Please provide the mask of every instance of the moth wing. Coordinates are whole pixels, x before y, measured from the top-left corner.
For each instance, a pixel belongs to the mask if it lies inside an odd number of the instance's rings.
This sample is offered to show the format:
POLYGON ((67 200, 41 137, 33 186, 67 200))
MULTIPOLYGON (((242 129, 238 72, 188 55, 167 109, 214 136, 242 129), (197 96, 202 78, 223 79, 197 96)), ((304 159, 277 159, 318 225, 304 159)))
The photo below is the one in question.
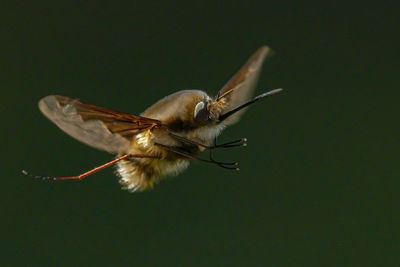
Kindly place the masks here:
MULTIPOLYGON (((262 67, 262 65, 267 55, 271 53, 271 49, 267 46, 263 46, 256 51, 241 68, 224 86, 218 93, 216 99, 220 101, 226 101, 227 105, 225 109, 221 113, 225 113, 250 100, 253 95, 255 88, 257 84, 262 67)), ((225 120, 223 124, 231 125, 237 122, 246 109, 242 109, 244 110, 239 111, 225 120)))
POLYGON ((85 103, 78 100, 63 96, 55 95, 51 95, 43 98, 39 102, 39 108, 44 115, 66 133, 78 140, 92 147, 112 153, 117 154, 126 153, 130 146, 133 136, 139 133, 152 128, 156 126, 161 125, 160 121, 117 111, 85 103))

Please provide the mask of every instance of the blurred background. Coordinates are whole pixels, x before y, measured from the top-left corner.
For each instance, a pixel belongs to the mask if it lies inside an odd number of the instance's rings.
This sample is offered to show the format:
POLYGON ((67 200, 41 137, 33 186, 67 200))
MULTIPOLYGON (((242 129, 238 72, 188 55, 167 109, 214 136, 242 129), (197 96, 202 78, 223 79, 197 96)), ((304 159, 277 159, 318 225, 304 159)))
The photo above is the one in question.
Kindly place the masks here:
POLYGON ((326 3, 301 1, 293 5, 279 1, 216 2, 150 1, 109 2, 87 1, 11 1, 2 3, 0 18, 0 75, 2 126, 1 244, 1 265, 18 266, 72 265, 229 266, 392 266, 400 264, 399 197, 400 188, 399 165, 399 51, 398 16, 389 2, 361 1, 326 3), (166 95, 182 89, 197 88, 214 95, 259 46, 267 44, 277 53, 265 63, 257 93, 281 87, 286 91, 252 106, 239 124, 227 129, 219 139, 224 142, 247 136, 249 146, 218 152, 218 159, 240 161, 241 172, 234 172, 195 162, 183 174, 163 181, 153 191, 133 194, 121 190, 111 167, 80 182, 51 183, 32 180, 21 175, 22 168, 39 175, 75 175, 111 160, 113 156, 82 144, 62 132, 39 112, 37 105, 39 99, 52 93, 79 98, 90 103, 136 114, 166 95))

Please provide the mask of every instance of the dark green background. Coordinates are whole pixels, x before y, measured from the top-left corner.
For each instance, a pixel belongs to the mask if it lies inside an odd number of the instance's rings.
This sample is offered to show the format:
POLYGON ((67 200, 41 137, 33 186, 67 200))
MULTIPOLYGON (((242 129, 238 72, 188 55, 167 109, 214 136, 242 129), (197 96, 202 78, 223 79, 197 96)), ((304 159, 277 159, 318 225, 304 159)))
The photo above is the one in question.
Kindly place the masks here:
POLYGON ((328 3, 298 1, 295 6, 280 1, 202 2, 161 2, 151 1, 115 3, 55 1, 41 2, 15 1, 1 6, 0 60, 2 172, 1 179, 1 261, 10 265, 90 265, 211 266, 328 266, 399 265, 400 237, 399 203, 400 199, 399 154, 399 38, 397 8, 387 1, 328 3), (241 172, 232 172, 195 162, 185 173, 160 183, 152 192, 131 194, 121 191, 111 168, 80 182, 47 183, 33 180, 20 174, 24 168, 38 175, 73 175, 110 160, 112 156, 81 144, 60 131, 39 113, 37 102, 41 97, 55 93, 79 98, 91 103, 137 114, 162 97, 181 89, 200 88, 214 95, 253 51, 265 43, 276 51, 275 56, 266 62, 257 93, 282 86, 285 92, 251 107, 241 122, 222 133, 221 142, 245 136, 249 139, 249 146, 218 153, 218 158, 240 161, 241 172))

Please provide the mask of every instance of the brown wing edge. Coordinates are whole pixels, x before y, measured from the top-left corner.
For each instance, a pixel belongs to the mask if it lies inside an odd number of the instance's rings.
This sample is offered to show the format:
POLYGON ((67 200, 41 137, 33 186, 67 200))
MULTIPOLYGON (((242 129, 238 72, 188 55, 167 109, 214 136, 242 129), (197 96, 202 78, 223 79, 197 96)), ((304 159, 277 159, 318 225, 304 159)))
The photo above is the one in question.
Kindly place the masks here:
POLYGON ((218 99, 224 96, 229 94, 229 92, 236 88, 239 85, 244 82, 247 77, 254 72, 260 69, 260 68, 267 56, 271 54, 272 50, 267 46, 262 46, 252 54, 245 64, 240 68, 222 88, 218 93, 216 98, 218 99))
MULTIPOLYGON (((253 53, 247 61, 240 69, 224 86, 218 93, 216 97, 216 101, 222 101, 226 103, 226 107, 223 112, 225 113, 250 100, 253 95, 256 86, 261 72, 263 63, 267 57, 271 54, 272 50, 267 46, 261 46, 257 51, 253 53)), ((237 122, 243 114, 247 108, 246 108, 236 113, 224 121, 225 126, 231 125, 237 122)))
MULTIPOLYGON (((145 125, 135 122, 135 118, 142 118, 142 117, 114 111, 88 104, 86 104, 74 99, 62 96, 50 95, 40 100, 38 104, 41 111, 47 118, 58 126, 62 130, 74 138, 92 147, 115 154, 120 154, 125 153, 129 150, 130 144, 130 138, 124 137, 117 133, 112 133, 103 120, 107 119, 108 123, 112 122, 113 125, 120 123, 119 121, 114 122, 112 118, 119 114, 124 118, 123 123, 129 123, 128 119, 132 119, 132 127, 137 133, 149 128, 145 125), (98 112, 100 119, 94 119, 97 117, 92 117, 88 120, 84 120, 79 112, 83 110, 98 112), (62 105, 60 101, 64 103, 62 105)), ((147 119, 153 125, 159 121, 147 119)))

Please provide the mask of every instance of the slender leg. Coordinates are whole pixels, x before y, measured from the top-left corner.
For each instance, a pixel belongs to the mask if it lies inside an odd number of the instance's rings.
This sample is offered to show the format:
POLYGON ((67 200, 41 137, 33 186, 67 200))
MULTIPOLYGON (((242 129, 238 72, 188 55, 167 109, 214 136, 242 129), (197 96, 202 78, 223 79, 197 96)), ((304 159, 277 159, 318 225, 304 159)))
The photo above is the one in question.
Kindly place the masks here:
MULTIPOLYGON (((211 148, 209 151, 209 157, 210 161, 214 160, 213 157, 213 153, 212 155, 213 150, 211 148)), ((214 137, 213 146, 215 146, 217 145, 217 136, 214 137)))
POLYGON ((238 166, 237 168, 238 163, 236 162, 223 162, 215 161, 211 156, 210 160, 200 158, 198 156, 182 150, 177 147, 167 146, 162 144, 156 143, 154 144, 161 147, 162 147, 172 152, 183 156, 190 159, 208 163, 216 164, 220 167, 231 170, 239 170, 238 166))
MULTIPOLYGON (((237 168, 238 163, 237 162, 227 163, 219 162, 214 159, 213 154, 213 149, 209 149, 209 161, 213 162, 214 163, 223 168, 233 170, 239 170, 238 166, 237 168), (232 165, 230 166, 225 166, 227 165, 232 165), (231 167, 233 165, 236 167, 231 167)), ((214 147, 218 147, 217 144, 217 137, 215 137, 214 140, 214 147)), ((231 143, 230 141, 229 143, 231 143)), ((226 144, 228 144, 227 142, 226 144)))
MULTIPOLYGON (((241 139, 217 145, 217 139, 215 136, 214 143, 212 146, 208 146, 181 136, 177 135, 173 133, 169 132, 169 135, 177 140, 187 144, 203 147, 209 150, 209 159, 208 161, 200 158, 196 156, 190 154, 186 152, 178 151, 179 152, 175 151, 173 152, 183 155, 182 153, 184 153, 184 156, 201 161, 211 163, 213 163, 223 168, 233 170, 239 170, 238 166, 237 168, 238 163, 236 162, 228 162, 230 163, 217 161, 213 158, 212 151, 213 149, 220 148, 227 148, 241 146, 247 146, 247 139, 245 138, 241 138, 241 139), (234 166, 236 167, 231 167, 234 166)), ((165 145, 160 145, 163 146, 165 145)))
POLYGON ((32 177, 36 179, 49 180, 56 181, 77 180, 81 180, 92 174, 93 174, 103 169, 113 165, 119 162, 120 161, 130 158, 160 158, 156 156, 144 155, 133 155, 127 154, 113 160, 109 162, 84 173, 76 176, 55 177, 47 176, 42 176, 32 175, 27 172, 27 171, 23 170, 22 172, 24 175, 32 177))
POLYGON ((187 144, 199 146, 207 149, 224 148, 234 147, 239 146, 246 146, 247 144, 247 139, 245 138, 243 138, 229 142, 218 145, 215 142, 213 146, 211 146, 205 145, 201 143, 194 141, 182 136, 180 136, 171 132, 167 133, 172 137, 182 142, 187 144))

